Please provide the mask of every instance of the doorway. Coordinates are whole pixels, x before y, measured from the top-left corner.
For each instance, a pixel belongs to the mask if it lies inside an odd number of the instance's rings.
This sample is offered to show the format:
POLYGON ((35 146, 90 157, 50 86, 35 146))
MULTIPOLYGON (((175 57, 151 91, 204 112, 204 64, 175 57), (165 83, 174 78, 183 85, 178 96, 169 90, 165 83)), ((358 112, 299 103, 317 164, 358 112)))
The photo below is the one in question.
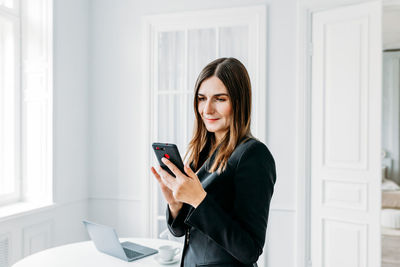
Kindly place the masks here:
POLYGON ((400 266, 400 171, 400 78, 400 5, 386 5, 383 9, 382 23, 383 51, 382 61, 383 65, 382 74, 382 152, 382 198, 381 223, 382 245, 382 267, 393 267, 400 266))

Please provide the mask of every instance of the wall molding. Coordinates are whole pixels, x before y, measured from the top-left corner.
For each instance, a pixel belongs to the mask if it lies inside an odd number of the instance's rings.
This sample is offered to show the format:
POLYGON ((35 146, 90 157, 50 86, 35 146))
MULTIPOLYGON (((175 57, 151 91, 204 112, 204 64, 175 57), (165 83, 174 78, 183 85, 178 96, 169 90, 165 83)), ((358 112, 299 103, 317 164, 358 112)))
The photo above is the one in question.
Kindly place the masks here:
POLYGON ((281 206, 277 205, 279 206, 272 206, 270 207, 270 211, 275 212, 292 212, 294 213, 298 211, 296 209, 292 207, 287 207, 281 206))
POLYGON ((90 197, 89 196, 88 201, 117 201, 134 202, 142 202, 143 200, 144 199, 138 198, 128 198, 124 197, 120 198, 116 197, 90 197))
POLYGON ((54 223, 53 219, 49 220, 46 220, 42 222, 30 225, 22 229, 23 242, 22 247, 22 253, 23 257, 25 257, 39 251, 52 247, 53 243, 54 229, 54 223))

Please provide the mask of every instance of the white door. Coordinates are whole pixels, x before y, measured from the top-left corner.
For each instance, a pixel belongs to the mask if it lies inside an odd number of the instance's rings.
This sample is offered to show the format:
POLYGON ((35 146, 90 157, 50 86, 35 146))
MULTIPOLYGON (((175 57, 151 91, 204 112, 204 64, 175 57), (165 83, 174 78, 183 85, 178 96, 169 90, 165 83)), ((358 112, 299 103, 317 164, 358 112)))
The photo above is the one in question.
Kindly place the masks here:
POLYGON ((312 77, 311 154, 311 205, 312 265, 320 267, 380 267, 380 201, 381 165, 380 160, 381 142, 381 7, 379 1, 366 3, 331 9, 313 13, 312 20, 312 77))

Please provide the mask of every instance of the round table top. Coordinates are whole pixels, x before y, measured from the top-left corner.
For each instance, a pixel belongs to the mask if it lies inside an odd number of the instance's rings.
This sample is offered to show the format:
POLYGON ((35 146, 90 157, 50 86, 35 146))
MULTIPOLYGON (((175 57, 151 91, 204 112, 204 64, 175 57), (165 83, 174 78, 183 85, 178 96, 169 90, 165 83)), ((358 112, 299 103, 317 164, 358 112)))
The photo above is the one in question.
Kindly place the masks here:
MULTIPOLYGON (((98 267, 105 266, 112 266, 116 267, 123 266, 136 266, 149 267, 170 266, 172 267, 179 266, 180 260, 173 264, 166 265, 162 265, 156 261, 157 254, 152 255, 141 259, 130 262, 127 262, 118 258, 99 252, 92 241, 92 240, 69 244, 47 249, 37 253, 33 254, 22 259, 13 265, 13 267, 32 267, 39 266, 43 267, 50 266, 64 267, 94 266, 98 267)), ((178 242, 168 240, 158 239, 134 238, 121 238, 120 241, 123 242, 128 241, 156 249, 163 245, 170 245, 181 248, 183 245, 178 242)), ((178 257, 182 257, 180 253, 178 257)))

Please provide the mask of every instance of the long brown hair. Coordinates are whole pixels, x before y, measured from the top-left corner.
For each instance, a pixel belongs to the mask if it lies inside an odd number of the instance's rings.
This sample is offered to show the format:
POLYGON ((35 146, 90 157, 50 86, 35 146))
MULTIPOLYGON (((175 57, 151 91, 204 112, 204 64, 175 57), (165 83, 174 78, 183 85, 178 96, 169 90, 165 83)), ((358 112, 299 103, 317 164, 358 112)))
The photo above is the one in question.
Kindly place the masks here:
POLYGON ((192 139, 189 143, 185 158, 189 155, 188 163, 191 163, 194 170, 198 170, 207 158, 218 148, 218 153, 215 155, 213 163, 208 172, 213 172, 217 170, 219 173, 225 170, 227 165, 227 161, 239 143, 243 142, 252 137, 250 130, 251 116, 251 85, 248 73, 244 65, 238 60, 234 58, 219 58, 208 64, 200 73, 196 81, 194 89, 194 105, 195 119, 192 139), (198 91, 203 81, 214 76, 220 79, 227 89, 233 112, 233 117, 230 121, 229 130, 219 144, 217 145, 214 133, 208 132, 198 110, 198 91))

